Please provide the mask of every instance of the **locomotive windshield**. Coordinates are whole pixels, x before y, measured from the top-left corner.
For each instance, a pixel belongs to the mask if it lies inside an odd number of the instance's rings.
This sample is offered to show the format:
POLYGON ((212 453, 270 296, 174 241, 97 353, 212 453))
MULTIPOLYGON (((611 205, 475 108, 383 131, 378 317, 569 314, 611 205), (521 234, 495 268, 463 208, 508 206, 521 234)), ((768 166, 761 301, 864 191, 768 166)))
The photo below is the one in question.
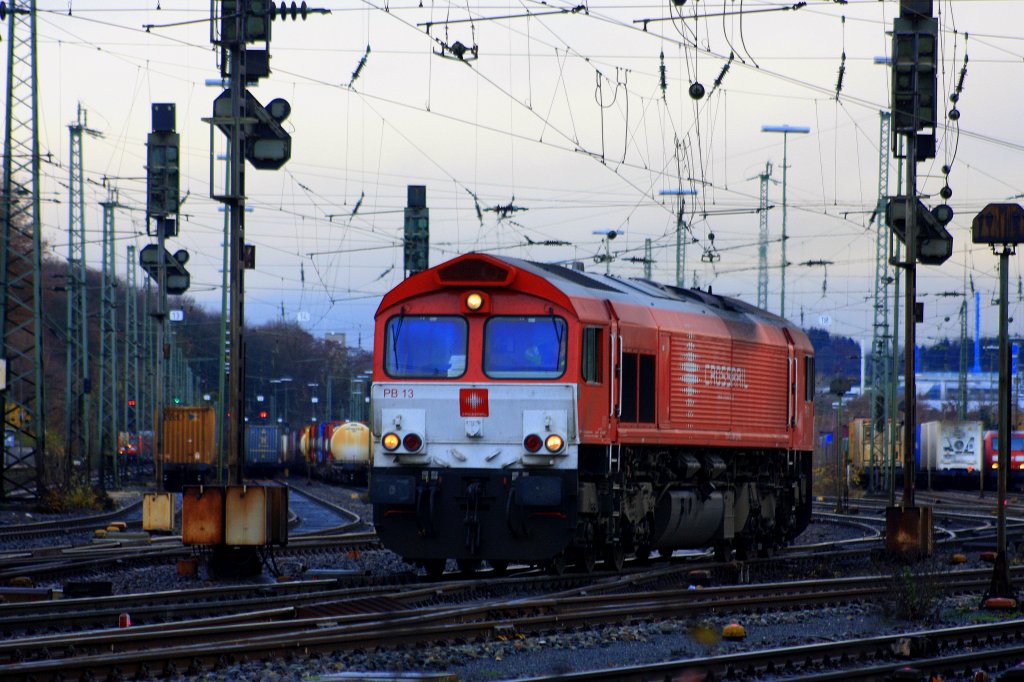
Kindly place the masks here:
POLYGON ((467 346, 467 325, 465 319, 460 317, 422 316, 401 315, 389 319, 385 331, 386 342, 384 366, 387 374, 394 377, 425 378, 458 377, 465 373, 467 346))
POLYGON ((524 316, 492 317, 485 326, 483 368, 487 376, 494 378, 558 378, 564 373, 566 365, 566 321, 562 318, 551 316, 530 317, 524 316))

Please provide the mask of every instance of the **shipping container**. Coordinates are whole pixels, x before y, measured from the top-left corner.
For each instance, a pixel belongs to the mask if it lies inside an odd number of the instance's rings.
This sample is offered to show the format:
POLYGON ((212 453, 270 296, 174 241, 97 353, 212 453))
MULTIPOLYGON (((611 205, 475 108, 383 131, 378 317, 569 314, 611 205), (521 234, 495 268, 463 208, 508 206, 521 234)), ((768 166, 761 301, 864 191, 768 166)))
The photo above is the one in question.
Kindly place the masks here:
POLYGON ((165 407, 162 462, 164 488, 170 491, 180 491, 184 485, 201 485, 215 479, 217 462, 215 411, 212 407, 165 407))
MULTIPOLYGON (((885 431, 873 435, 872 420, 865 418, 853 419, 849 424, 849 453, 851 464, 855 470, 866 472, 870 471, 872 466, 884 468, 892 457, 891 452, 892 422, 888 422, 888 427, 885 431), (871 449, 873 437, 875 450, 873 455, 871 449)), ((896 450, 898 462, 902 461, 902 451, 903 435, 902 430, 897 424, 896 439, 896 450)))
POLYGON ((283 430, 278 424, 246 424, 245 433, 245 462, 246 474, 252 476, 260 476, 273 475, 283 467, 283 453, 281 449, 281 434, 283 430))
POLYGON ((917 444, 920 454, 918 458, 921 467, 935 471, 950 471, 977 472, 981 467, 983 447, 983 431, 981 422, 977 421, 954 422, 950 421, 933 421, 920 424, 917 444))

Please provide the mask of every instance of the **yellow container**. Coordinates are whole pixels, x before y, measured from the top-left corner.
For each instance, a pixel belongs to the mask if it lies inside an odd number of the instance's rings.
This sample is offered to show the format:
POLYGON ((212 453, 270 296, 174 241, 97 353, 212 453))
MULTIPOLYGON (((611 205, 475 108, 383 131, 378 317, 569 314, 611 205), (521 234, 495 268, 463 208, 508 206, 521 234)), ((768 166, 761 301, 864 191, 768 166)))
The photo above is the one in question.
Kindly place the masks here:
POLYGON ((169 463, 189 465, 201 464, 214 465, 216 456, 215 409, 207 407, 169 407, 164 409, 164 462, 169 463))

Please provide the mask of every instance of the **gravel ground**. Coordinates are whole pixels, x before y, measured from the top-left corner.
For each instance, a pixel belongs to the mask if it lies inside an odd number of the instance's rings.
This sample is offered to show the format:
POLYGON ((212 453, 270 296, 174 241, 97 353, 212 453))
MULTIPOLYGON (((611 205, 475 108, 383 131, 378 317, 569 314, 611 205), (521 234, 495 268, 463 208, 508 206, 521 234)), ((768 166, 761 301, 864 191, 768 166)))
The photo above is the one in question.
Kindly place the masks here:
MULTIPOLYGON (((925 626, 961 625, 983 616, 976 613, 980 595, 938 600, 931 616, 911 623, 885 613, 881 605, 867 604, 827 607, 796 611, 734 615, 710 614, 701 619, 678 619, 649 623, 639 622, 584 630, 538 635, 511 633, 506 637, 413 650, 340 652, 293 660, 251 661, 197 677, 173 676, 168 679, 291 681, 314 680, 334 674, 363 671, 394 672, 444 672, 466 681, 505 680, 546 674, 567 673, 652 662, 717 655, 759 648, 768 648, 917 630, 925 626), (739 641, 723 640, 720 635, 724 626, 735 621, 746 627, 747 637, 739 641)), ((388 551, 367 551, 354 558, 339 552, 278 561, 282 573, 299 577, 319 569, 348 569, 380 574, 410 573, 416 570, 388 551)), ((174 565, 158 565, 110 574, 84 576, 80 579, 113 580, 115 593, 189 588, 209 584, 204 578, 177 575, 174 565)), ((373 513, 358 490, 311 483, 307 488, 319 496, 330 498, 361 515, 369 529, 373 513)), ((813 524, 797 541, 798 545, 860 535, 858 531, 831 524, 813 524)), ((0 525, 61 518, 68 515, 42 515, 0 511, 0 525)), ((937 554, 932 567, 949 566, 949 557, 937 554)), ((120 505, 139 493, 118 495, 120 505)), ((292 482, 300 490, 308 485, 304 479, 292 482)), ((985 566, 976 556, 969 565, 985 566)), ((267 574, 255 581, 271 582, 267 574)))

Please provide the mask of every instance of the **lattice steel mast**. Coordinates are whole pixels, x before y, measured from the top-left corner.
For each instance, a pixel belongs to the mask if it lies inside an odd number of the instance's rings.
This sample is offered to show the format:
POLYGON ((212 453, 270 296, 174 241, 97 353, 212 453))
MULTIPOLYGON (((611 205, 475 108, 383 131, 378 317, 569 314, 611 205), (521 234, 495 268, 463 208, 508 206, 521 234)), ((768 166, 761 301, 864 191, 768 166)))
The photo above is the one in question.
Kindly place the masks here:
POLYGON ((879 485, 878 475, 880 466, 887 461, 888 442, 886 426, 888 418, 887 402, 889 382, 889 358, 888 285, 890 281, 888 260, 889 230, 885 220, 888 190, 890 135, 890 111, 880 111, 878 198, 874 218, 876 227, 875 270, 873 308, 873 326, 870 384, 872 431, 869 460, 872 473, 869 482, 869 490, 874 491, 879 485))
POLYGON ((116 237, 114 211, 118 205, 116 189, 108 189, 108 199, 101 203, 103 214, 100 328, 99 394, 97 423, 99 428, 100 486, 105 486, 108 478, 115 487, 121 483, 117 456, 119 423, 116 396, 118 395, 116 298, 117 286, 115 251, 116 237))
POLYGON ((132 437, 137 437, 141 429, 137 410, 141 409, 139 402, 139 361, 140 345, 138 303, 139 291, 137 281, 136 247, 128 244, 126 258, 126 291, 122 298, 124 309, 124 360, 123 383, 123 429, 132 437))
POLYGON ((43 371, 41 268, 41 242, 39 208, 39 143, 37 121, 35 0, 12 0, 9 11, 7 87, 0 242, 0 308, 2 316, 3 354, 8 366, 8 389, 0 393, 5 431, 0 500, 12 493, 31 498, 43 496, 51 484, 46 458, 43 371), (14 434, 15 446, 8 449, 6 436, 14 434))
POLYGON ((74 475, 74 461, 84 464, 87 481, 92 462, 93 446, 90 437, 91 387, 87 317, 88 313, 86 275, 84 188, 82 137, 85 132, 97 134, 86 127, 86 113, 79 104, 76 121, 68 125, 70 135, 68 205, 69 209, 68 236, 68 259, 65 285, 67 318, 64 425, 66 465, 70 476, 74 475))
POLYGON ((766 310, 768 305, 768 273, 767 262, 768 240, 768 185, 771 175, 771 164, 769 160, 766 164, 765 172, 758 175, 760 182, 759 205, 759 230, 758 253, 759 258, 757 304, 759 308, 766 310))

